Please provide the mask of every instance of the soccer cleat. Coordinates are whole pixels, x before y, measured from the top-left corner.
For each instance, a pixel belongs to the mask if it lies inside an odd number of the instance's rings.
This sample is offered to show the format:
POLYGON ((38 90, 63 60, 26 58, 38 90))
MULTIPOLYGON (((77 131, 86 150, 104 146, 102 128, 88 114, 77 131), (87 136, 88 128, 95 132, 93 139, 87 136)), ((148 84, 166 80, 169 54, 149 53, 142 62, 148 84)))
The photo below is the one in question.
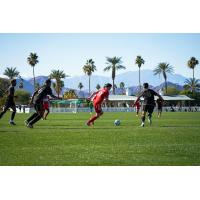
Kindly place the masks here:
POLYGON ((143 127, 144 127, 144 122, 142 122, 140 126, 143 127))
POLYGON ((17 125, 12 121, 8 123, 11 125, 17 125))
POLYGON ((28 127, 26 128, 33 128, 33 125, 29 124, 25 125, 28 127))
POLYGON ((94 125, 94 122, 86 122, 86 125, 89 126, 94 125))

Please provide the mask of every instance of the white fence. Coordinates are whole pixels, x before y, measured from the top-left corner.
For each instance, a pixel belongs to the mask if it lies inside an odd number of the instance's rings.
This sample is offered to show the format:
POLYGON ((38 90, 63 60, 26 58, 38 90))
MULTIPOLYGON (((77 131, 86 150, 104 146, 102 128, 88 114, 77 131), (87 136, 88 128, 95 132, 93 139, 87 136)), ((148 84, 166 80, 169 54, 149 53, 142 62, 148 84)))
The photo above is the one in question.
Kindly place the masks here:
MULTIPOLYGON (((53 113, 71 113, 86 112, 90 112, 90 108, 56 108, 50 107, 50 112, 53 113)), ((170 107, 163 107, 163 112, 196 112, 200 112, 200 107, 180 107, 182 108, 177 107, 173 107, 174 111, 172 111, 172 108, 170 107)), ((102 108, 104 112, 136 112, 136 108, 130 107, 104 107, 102 108)), ((35 108, 26 108, 25 111, 25 113, 28 113, 36 111, 33 109, 35 108)), ((24 113, 24 111, 22 110, 17 109, 17 112, 20 113, 24 113)), ((157 107, 155 107, 154 111, 157 111, 157 107)), ((93 110, 94 112, 94 109, 93 110)))
MULTIPOLYGON (((50 112, 55 113, 59 113, 68 112, 72 113, 83 112, 90 112, 90 108, 52 108, 51 106, 50 111, 50 112)), ((177 107, 173 107, 174 111, 173 111, 171 107, 163 107, 163 112, 200 112, 200 107, 180 107, 182 108, 177 107)), ((136 108, 130 107, 104 107, 102 108, 104 112, 136 112, 136 108)), ((154 111, 157 111, 157 107, 155 107, 154 111)), ((94 112, 94 109, 93 110, 94 112)))

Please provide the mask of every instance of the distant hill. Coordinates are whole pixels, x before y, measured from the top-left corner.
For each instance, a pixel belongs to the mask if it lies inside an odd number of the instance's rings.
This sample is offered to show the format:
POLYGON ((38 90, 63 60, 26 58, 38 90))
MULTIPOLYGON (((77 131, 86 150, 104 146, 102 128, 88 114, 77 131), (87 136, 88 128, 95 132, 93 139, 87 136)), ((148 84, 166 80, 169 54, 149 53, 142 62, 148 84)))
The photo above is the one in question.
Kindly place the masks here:
MULTIPOLYGON (((122 91, 119 87, 120 82, 124 82, 125 83, 125 87, 130 89, 131 93, 136 93, 138 90, 137 85, 138 87, 138 71, 131 71, 123 73, 117 75, 115 81, 116 84, 118 88, 116 89, 116 93, 119 94, 126 92, 122 91)), ((63 90, 63 92, 68 89, 75 89, 77 93, 80 93, 80 96, 87 96, 88 94, 88 76, 84 75, 80 76, 78 76, 65 78, 64 83, 65 83, 65 87, 63 90), (79 82, 82 82, 83 86, 84 86, 82 90, 83 91, 79 91, 78 86, 79 82)), ((159 76, 154 76, 152 70, 141 70, 141 83, 147 82, 157 91, 163 87, 164 87, 164 80, 161 75, 160 79, 159 76)), ((173 75, 168 75, 167 82, 168 80, 168 85, 171 86, 175 87, 179 90, 180 90, 184 89, 182 87, 184 84, 186 77, 183 76, 178 74, 171 74, 173 75)), ((96 84, 100 84, 101 88, 105 83, 111 82, 112 84, 112 79, 109 77, 104 76, 92 75, 91 78, 91 90, 94 91, 96 90, 96 84)), ((24 80, 24 89, 32 93, 33 91, 33 78, 26 80, 24 80)), ((37 82, 41 85, 45 84, 43 83, 49 78, 46 76, 40 76, 36 77, 36 82, 37 82)))
MULTIPOLYGON (((124 82, 125 83, 125 87, 130 87, 139 85, 138 84, 138 71, 131 71, 127 72, 117 75, 115 81, 116 85, 119 86, 120 82, 124 82)), ((160 79, 159 76, 154 76, 152 70, 141 70, 141 83, 147 82, 151 85, 156 86, 164 82, 164 80, 161 75, 160 79)), ((65 79, 65 83, 66 87, 68 87, 76 89, 78 85, 79 81, 80 83, 81 81, 84 86, 84 89, 88 89, 88 76, 84 75, 83 76, 79 76, 67 78, 65 79)), ((91 89, 94 90, 95 90, 97 84, 100 84, 102 87, 105 83, 110 82, 112 83, 112 79, 109 77, 93 75, 91 77, 91 89)), ((187 78, 181 75, 177 74, 170 75, 169 73, 167 80, 167 81, 180 85, 184 85, 184 82, 185 80, 187 78)))

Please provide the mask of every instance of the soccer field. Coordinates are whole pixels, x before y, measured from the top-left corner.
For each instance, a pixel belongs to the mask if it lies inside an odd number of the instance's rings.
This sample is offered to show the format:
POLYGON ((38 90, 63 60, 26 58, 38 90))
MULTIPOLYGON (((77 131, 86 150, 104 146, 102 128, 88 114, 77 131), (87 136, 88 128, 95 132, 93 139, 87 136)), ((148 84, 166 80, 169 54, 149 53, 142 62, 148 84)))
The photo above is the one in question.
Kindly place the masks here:
POLYGON ((86 166, 180 166, 190 165, 191 166, 200 165, 200 113, 180 113, 163 113, 162 118, 158 119, 154 113, 153 122, 151 128, 146 121, 146 127, 140 127, 140 119, 133 113, 104 113, 101 119, 97 120, 94 127, 89 127, 85 126, 85 121, 90 117, 90 113, 80 113, 74 114, 70 113, 62 114, 50 114, 47 121, 41 121, 34 126, 34 129, 29 129, 25 127, 23 122, 30 114, 16 114, 16 120, 17 126, 9 126, 8 121, 11 113, 7 113, 0 121, 0 165, 3 166, 86 166), (113 123, 115 119, 121 119, 121 125, 117 127, 113 123))

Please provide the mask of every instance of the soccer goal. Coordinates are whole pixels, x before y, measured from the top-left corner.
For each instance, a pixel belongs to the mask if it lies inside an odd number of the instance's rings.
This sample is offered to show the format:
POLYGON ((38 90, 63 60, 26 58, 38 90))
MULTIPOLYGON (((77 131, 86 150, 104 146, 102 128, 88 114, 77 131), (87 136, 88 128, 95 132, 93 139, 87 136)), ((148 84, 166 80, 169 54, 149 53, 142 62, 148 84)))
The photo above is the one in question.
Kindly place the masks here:
POLYGON ((61 113, 65 112, 70 113, 76 113, 80 111, 81 110, 83 111, 88 110, 89 112, 89 109, 87 105, 87 102, 85 100, 79 99, 70 99, 68 100, 51 100, 50 103, 50 112, 55 113, 61 113))

